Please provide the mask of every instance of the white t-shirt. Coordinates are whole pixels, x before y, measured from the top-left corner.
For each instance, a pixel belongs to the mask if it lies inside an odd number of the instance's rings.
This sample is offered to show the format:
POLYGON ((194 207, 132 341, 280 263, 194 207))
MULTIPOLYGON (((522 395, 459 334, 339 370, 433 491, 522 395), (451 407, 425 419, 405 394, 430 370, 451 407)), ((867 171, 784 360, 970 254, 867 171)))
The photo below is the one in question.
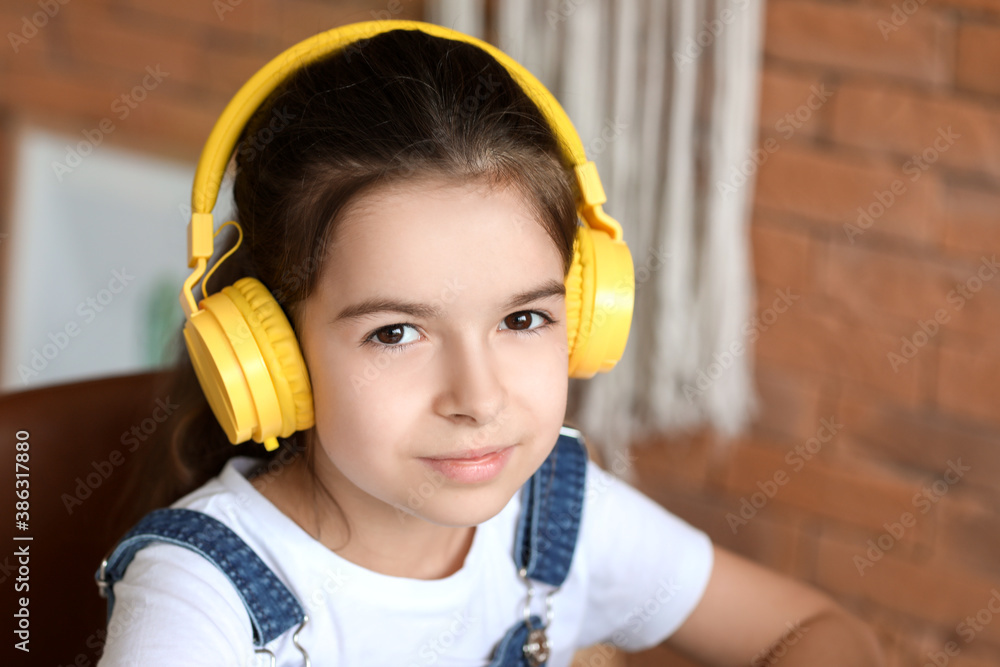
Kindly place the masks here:
MULTIPOLYGON (((517 575, 512 556, 521 493, 517 493, 500 513, 478 526, 462 569, 441 580, 422 580, 389 576, 371 571, 344 559, 314 539, 260 494, 246 478, 261 461, 238 456, 227 463, 220 475, 172 505, 204 512, 223 522, 244 539, 300 601, 310 619, 298 638, 315 665, 410 667, 429 665, 448 667, 488 665, 488 655, 512 625, 522 618, 527 588, 517 575)), ((674 632, 699 602, 711 573, 713 557, 710 538, 590 461, 578 542, 567 579, 552 599, 554 616, 548 632, 552 652, 549 667, 568 667, 577 649, 609 640, 629 652, 657 645, 674 632)), ((265 666, 265 656, 254 656, 249 615, 229 580, 209 560, 183 547, 157 542, 139 551, 114 590, 116 600, 101 665, 265 666)), ((279 666, 304 664, 289 631, 270 644, 279 666)), ((532 611, 544 619, 544 585, 537 584, 532 611)))

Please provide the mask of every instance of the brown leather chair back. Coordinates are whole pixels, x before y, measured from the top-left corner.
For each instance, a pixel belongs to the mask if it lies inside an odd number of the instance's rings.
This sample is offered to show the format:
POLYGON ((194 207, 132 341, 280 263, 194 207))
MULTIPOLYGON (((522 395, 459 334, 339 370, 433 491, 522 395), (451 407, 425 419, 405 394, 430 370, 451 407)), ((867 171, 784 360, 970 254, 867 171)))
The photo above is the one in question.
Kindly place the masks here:
POLYGON ((120 496, 119 491, 137 463, 138 453, 149 435, 172 414, 170 397, 164 392, 166 373, 144 373, 55 386, 0 396, 0 458, 8 481, 0 509, 7 545, 0 553, 0 583, 6 603, 3 613, 9 626, 23 596, 28 599, 28 654, 15 649, 9 635, 3 651, 12 658, 2 663, 82 667, 96 665, 106 632, 106 601, 99 596, 93 576, 102 559, 120 535, 114 535, 108 519, 120 496), (16 472, 27 473, 28 519, 20 530, 15 513, 16 472), (27 431, 28 456, 21 469, 15 468, 19 432, 27 431), (26 574, 15 551, 27 547, 26 574), (10 538, 30 536, 31 540, 15 541, 10 538))

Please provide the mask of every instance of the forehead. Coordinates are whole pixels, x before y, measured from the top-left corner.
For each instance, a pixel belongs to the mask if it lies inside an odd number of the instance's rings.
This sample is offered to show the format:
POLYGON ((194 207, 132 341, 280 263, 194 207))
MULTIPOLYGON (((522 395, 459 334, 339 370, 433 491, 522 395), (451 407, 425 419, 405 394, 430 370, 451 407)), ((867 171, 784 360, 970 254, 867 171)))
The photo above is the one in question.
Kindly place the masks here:
POLYGON ((323 282, 334 281, 342 294, 360 296, 379 290, 397 292, 402 289, 426 292, 427 298, 457 282, 474 283, 480 291, 506 293, 537 284, 539 278, 563 279, 561 254, 534 210, 513 188, 494 188, 485 184, 424 180, 385 187, 356 198, 343 212, 329 246, 323 282))

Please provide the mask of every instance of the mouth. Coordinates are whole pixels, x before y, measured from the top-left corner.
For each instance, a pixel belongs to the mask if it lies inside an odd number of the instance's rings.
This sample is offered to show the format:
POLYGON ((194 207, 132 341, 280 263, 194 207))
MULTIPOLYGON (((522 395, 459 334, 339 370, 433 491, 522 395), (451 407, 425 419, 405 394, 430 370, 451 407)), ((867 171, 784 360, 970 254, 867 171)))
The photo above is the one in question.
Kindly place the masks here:
POLYGON ((461 484, 473 484, 489 482, 498 476, 505 467, 515 447, 514 445, 507 446, 496 446, 464 450, 450 453, 437 457, 421 457, 426 466, 454 482, 461 484))
POLYGON ((440 461, 470 461, 487 457, 510 447, 513 445, 501 445, 497 446, 461 450, 441 455, 421 458, 440 461))

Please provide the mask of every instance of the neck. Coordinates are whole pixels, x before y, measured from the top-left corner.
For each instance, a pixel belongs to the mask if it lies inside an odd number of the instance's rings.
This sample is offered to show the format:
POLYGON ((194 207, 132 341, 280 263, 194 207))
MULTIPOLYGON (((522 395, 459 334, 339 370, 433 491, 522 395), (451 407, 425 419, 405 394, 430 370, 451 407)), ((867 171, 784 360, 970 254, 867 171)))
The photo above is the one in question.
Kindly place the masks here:
POLYGON ((369 570, 391 576, 429 580, 447 577, 461 569, 474 537, 476 527, 453 527, 436 525, 385 503, 371 503, 372 498, 350 481, 320 453, 313 472, 302 455, 275 473, 268 472, 253 479, 252 483, 266 498, 316 540, 345 559, 369 570))

